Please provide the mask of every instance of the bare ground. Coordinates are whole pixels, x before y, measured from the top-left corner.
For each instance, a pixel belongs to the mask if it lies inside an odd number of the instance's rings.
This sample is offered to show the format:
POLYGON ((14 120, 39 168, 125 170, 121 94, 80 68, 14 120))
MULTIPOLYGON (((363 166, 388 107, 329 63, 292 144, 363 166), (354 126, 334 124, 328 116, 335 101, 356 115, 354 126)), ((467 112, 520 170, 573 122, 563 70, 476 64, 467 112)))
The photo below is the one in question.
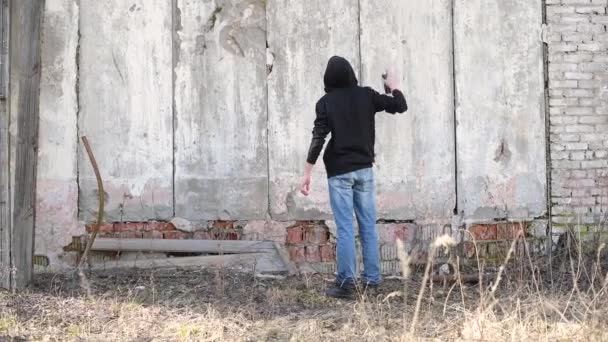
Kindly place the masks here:
POLYGON ((69 340, 105 341, 326 341, 460 340, 473 341, 536 340, 593 341, 608 340, 608 298, 605 279, 597 272, 598 276, 572 276, 566 272, 560 276, 553 275, 553 281, 542 279, 540 272, 533 274, 525 269, 507 271, 493 295, 491 284, 435 284, 425 287, 423 296, 419 296, 422 274, 416 272, 410 281, 388 280, 379 292, 362 294, 357 301, 327 299, 322 293, 329 282, 321 276, 303 276, 279 280, 257 279, 251 274, 223 269, 208 270, 203 269, 155 270, 130 269, 119 271, 98 271, 87 274, 88 286, 83 287, 77 274, 38 274, 29 290, 18 295, 0 291, 0 340, 27 340, 60 341, 69 340), (413 324, 418 297, 420 301, 418 316, 413 324))

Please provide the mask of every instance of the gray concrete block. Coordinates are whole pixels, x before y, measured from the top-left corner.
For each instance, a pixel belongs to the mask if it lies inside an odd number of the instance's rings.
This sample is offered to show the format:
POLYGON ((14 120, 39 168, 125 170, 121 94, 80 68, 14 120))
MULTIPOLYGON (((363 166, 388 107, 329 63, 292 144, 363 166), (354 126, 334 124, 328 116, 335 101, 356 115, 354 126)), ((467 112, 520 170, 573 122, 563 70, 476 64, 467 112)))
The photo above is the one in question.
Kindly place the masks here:
POLYGON ((176 215, 188 219, 264 219, 268 208, 266 68, 266 18, 263 2, 252 0, 203 2, 199 1, 178 0, 175 12, 175 136, 175 187, 176 215))
POLYGON ((457 114, 458 206, 467 219, 485 219, 505 217, 537 217, 545 214, 547 205, 545 191, 546 187, 545 124, 542 43, 540 39, 542 11, 542 4, 510 0, 495 2, 476 0, 457 0, 455 4, 455 39, 457 114))
MULTIPOLYGON (((172 216, 173 206, 172 167, 172 69, 171 26, 171 1, 161 1, 81 0, 80 16, 79 91, 80 109, 78 121, 80 134, 88 137, 100 168, 108 196, 106 220, 132 220, 165 219, 172 216)), ((97 190, 94 174, 83 147, 79 154, 80 197, 81 219, 92 220, 91 213, 97 210, 97 190)))
POLYGON ((361 51, 363 84, 383 92, 381 74, 388 68, 392 68, 400 76, 409 108, 408 112, 394 116, 380 112, 376 117, 376 173, 378 188, 378 217, 388 219, 451 218, 455 203, 455 166, 452 53, 451 1, 433 0, 424 2, 377 0, 362 0, 361 5, 361 51))
POLYGON ((313 218, 317 219, 329 217, 330 213, 328 201, 326 176, 321 158, 315 168, 312 187, 313 194, 308 199, 299 194, 298 190, 310 142, 315 114, 315 104, 324 93, 323 76, 328 59, 333 55, 341 55, 350 61, 357 73, 359 69, 359 8, 357 0, 333 0, 330 7, 326 1, 319 0, 303 1, 294 1, 268 0, 267 5, 269 56, 273 56, 272 72, 268 76, 268 103, 270 202, 270 213, 275 219, 288 220, 313 218))

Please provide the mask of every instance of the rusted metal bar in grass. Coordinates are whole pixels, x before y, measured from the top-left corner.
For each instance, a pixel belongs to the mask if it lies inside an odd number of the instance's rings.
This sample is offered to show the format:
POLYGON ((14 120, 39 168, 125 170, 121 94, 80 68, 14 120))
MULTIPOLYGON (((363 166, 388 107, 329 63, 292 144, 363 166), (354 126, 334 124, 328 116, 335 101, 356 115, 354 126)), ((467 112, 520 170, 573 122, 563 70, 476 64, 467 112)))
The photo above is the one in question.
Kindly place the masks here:
POLYGON ((82 267, 86 261, 90 250, 96 237, 103 222, 105 194, 102 180, 98 166, 92 150, 86 136, 84 136, 81 138, 85 148, 96 177, 99 197, 99 204, 98 211, 97 220, 92 236, 88 241, 86 247, 78 265, 78 270, 82 267))

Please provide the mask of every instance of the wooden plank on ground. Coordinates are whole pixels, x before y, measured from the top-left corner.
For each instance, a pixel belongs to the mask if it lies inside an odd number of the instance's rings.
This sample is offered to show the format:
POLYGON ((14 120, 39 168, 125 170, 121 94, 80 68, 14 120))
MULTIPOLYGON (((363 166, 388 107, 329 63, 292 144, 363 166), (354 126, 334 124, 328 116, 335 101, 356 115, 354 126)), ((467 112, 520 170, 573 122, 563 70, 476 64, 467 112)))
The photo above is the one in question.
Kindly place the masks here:
POLYGON ((120 268, 126 268, 135 267, 140 268, 173 267, 192 267, 196 266, 203 267, 221 267, 227 265, 237 266, 238 265, 249 264, 261 257, 261 253, 248 253, 244 254, 237 254, 221 255, 207 256, 185 257, 162 258, 154 259, 126 260, 118 260, 100 264, 91 265, 91 269, 120 268))
POLYGON ((242 253, 260 253, 274 251, 275 247, 272 241, 241 241, 219 240, 179 240, 157 239, 128 239, 106 238, 97 238, 94 242, 91 251, 98 251, 146 252, 172 252, 195 253, 215 253, 219 254, 223 253, 227 254, 242 253))
POLYGON ((10 241, 11 265, 13 277, 10 284, 11 289, 23 288, 31 280, 33 269, 33 260, 37 150, 38 127, 39 115, 40 59, 41 50, 40 37, 44 1, 34 0, 11 1, 10 10, 10 25, 9 48, 11 66, 10 71, 9 113, 11 141, 9 155, 12 185, 9 190, 11 198, 12 221, 10 225, 10 241))
POLYGON ((121 260, 92 265, 91 268, 95 270, 101 269, 124 268, 170 268, 193 267, 224 268, 237 268, 250 269, 256 273, 285 273, 287 269, 278 255, 275 250, 265 253, 252 253, 189 257, 181 257, 150 259, 121 261, 121 260))

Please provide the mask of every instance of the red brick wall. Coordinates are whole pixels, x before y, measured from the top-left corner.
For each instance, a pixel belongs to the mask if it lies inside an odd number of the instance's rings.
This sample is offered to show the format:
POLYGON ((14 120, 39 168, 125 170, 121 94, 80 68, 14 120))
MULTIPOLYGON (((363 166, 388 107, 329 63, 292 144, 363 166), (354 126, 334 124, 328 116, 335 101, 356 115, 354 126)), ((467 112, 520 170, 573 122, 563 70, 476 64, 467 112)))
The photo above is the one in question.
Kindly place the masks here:
MULTIPOLYGON (((267 230, 264 224, 261 231, 256 233, 256 239, 265 240, 264 233, 275 234, 279 230, 285 233, 280 242, 284 242, 292 262, 299 264, 308 264, 331 265, 335 260, 335 227, 333 232, 324 221, 298 221, 290 225, 284 222, 274 230, 267 230)), ((521 236, 531 240, 538 239, 530 233, 530 223, 504 223, 474 224, 459 232, 449 232, 459 243, 455 252, 465 258, 476 262, 477 256, 486 263, 498 263, 502 262, 513 240, 521 236)), ((99 233, 99 237, 165 239, 194 239, 237 240, 249 238, 244 233, 243 222, 231 221, 211 221, 205 229, 192 232, 179 231, 171 222, 127 222, 107 223, 102 225, 99 233)), ((446 228, 435 225, 419 225, 412 223, 379 223, 378 228, 382 266, 384 273, 395 273, 399 271, 399 263, 397 255, 396 240, 401 239, 405 244, 408 252, 417 264, 426 260, 427 246, 435 237, 444 233, 446 228)), ((94 225, 86 225, 87 233, 92 233, 94 225)))
POLYGON ((546 243, 545 239, 540 236, 542 232, 535 231, 534 222, 501 222, 490 224, 475 224, 468 227, 467 232, 461 245, 461 254, 466 258, 473 260, 479 259, 486 264, 502 264, 505 260, 507 254, 512 245, 514 240, 517 240, 512 258, 515 259, 526 256, 526 247, 531 255, 545 250, 546 243))
POLYGON ((335 261, 335 244, 331 243, 329 229, 323 222, 309 221, 297 221, 294 225, 287 227, 287 233, 286 244, 291 260, 297 264, 306 262, 309 263, 330 262, 335 261))

